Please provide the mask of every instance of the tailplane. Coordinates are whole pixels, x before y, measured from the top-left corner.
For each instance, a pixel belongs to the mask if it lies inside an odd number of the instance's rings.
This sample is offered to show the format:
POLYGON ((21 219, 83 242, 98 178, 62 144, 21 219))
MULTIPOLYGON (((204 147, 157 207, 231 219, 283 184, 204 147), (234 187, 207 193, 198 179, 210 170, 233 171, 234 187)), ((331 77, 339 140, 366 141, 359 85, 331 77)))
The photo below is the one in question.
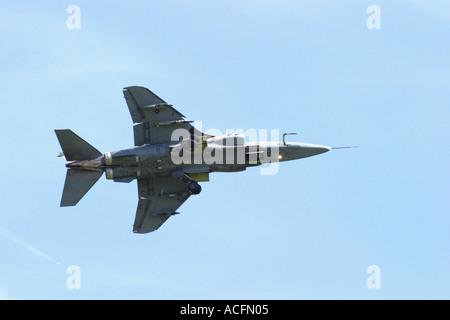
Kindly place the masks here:
MULTIPOLYGON (((102 170, 87 170, 72 168, 67 170, 66 178, 60 206, 63 207, 76 205, 98 180, 103 174, 102 170)), ((70 130, 66 129, 62 130, 55 130, 59 142, 63 151, 59 156, 64 156, 68 162, 75 162, 86 160, 92 160, 98 158, 103 155, 98 150, 70 130)))
POLYGON ((75 206, 81 199, 91 188, 98 180, 102 176, 103 172, 99 171, 95 171, 74 169, 68 169, 67 171, 65 183, 62 197, 60 205, 62 207, 71 206, 75 206))
POLYGON ((84 160, 90 160, 98 157, 102 155, 98 150, 77 135, 69 129, 65 129, 61 130, 55 130, 58 139, 62 149, 63 149, 63 153, 67 161, 84 160))

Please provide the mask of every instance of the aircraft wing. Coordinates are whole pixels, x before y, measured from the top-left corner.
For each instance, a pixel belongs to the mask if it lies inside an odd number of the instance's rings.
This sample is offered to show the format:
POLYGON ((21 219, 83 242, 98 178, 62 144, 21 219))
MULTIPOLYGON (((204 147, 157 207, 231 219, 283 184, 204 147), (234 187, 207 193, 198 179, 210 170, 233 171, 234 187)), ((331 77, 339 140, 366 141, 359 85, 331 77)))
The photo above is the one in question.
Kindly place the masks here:
POLYGON ((194 121, 184 120, 185 116, 145 87, 132 86, 124 88, 123 93, 126 101, 133 121, 136 125, 134 127, 134 134, 135 146, 140 146, 146 144, 151 144, 166 143, 171 141, 171 136, 173 131, 178 128, 184 128, 193 133, 193 127, 190 123, 194 121))
POLYGON ((147 233, 157 230, 170 216, 179 213, 175 211, 188 199, 191 194, 188 188, 188 181, 170 176, 168 177, 155 177, 148 179, 138 179, 138 188, 139 200, 133 230, 136 233, 147 233))

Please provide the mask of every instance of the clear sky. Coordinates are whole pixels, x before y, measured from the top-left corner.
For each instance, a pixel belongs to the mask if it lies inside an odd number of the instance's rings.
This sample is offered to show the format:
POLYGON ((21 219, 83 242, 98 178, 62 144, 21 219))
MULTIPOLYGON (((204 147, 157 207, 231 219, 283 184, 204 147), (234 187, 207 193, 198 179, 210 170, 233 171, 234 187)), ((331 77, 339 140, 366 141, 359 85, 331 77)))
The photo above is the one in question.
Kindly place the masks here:
POLYGON ((450 299, 449 137, 450 109, 450 5, 448 1, 296 1, 292 0, 128 1, 2 1, 0 7, 1 162, 0 207, 0 299, 444 299, 450 299), (289 140, 332 146, 359 145, 359 149, 335 150, 319 156, 281 164, 278 174, 264 177, 256 167, 240 173, 214 173, 199 196, 192 196, 157 232, 144 235, 133 234, 132 229, 137 202, 136 181, 122 185, 102 178, 75 208, 59 208, 65 173, 64 160, 55 156, 61 151, 53 130, 70 128, 102 152, 133 146, 132 122, 121 89, 133 85, 146 86, 192 120, 202 120, 203 129, 277 129, 281 132, 300 132, 289 140), (80 7, 80 29, 68 29, 73 23, 70 4, 80 7), (377 23, 366 10, 371 4, 379 7, 379 29, 367 28, 377 23), (70 289, 73 283, 81 284, 80 289, 70 289), (379 280, 380 288, 368 289, 379 280))

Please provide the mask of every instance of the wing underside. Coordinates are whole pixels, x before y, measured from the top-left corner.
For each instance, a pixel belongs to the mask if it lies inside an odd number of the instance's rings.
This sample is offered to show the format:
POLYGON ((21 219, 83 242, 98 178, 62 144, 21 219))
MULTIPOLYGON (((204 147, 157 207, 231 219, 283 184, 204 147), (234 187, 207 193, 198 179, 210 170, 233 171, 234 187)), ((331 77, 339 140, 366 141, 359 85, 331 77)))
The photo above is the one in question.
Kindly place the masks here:
POLYGON ((150 179, 138 179, 138 186, 139 200, 133 230, 136 233, 148 233, 156 230, 172 215, 177 214, 176 210, 188 199, 191 194, 188 188, 188 181, 184 179, 168 176, 170 177, 154 177, 150 179))
MULTIPOLYGON (((182 114, 147 88, 138 86, 125 87, 123 93, 134 124, 134 134, 135 146, 140 146, 146 144, 163 144, 183 141, 186 137, 172 137, 172 133, 177 129, 184 129, 188 131, 192 141, 203 142, 205 137, 212 137, 194 128, 190 123, 194 121, 185 120, 182 114)), ((188 177, 155 176, 147 179, 138 179, 138 188, 139 198, 133 230, 136 233, 147 233, 157 230, 170 216, 177 214, 176 210, 193 194, 189 191, 189 183, 194 181, 188 177)))
POLYGON ((167 143, 172 141, 172 132, 178 128, 183 128, 190 132, 193 132, 193 127, 190 123, 193 121, 184 120, 184 115, 177 111, 172 105, 168 104, 148 89, 143 87, 135 86, 124 88, 123 93, 129 109, 132 119, 135 124, 134 129, 134 134, 135 146, 150 144, 167 143))

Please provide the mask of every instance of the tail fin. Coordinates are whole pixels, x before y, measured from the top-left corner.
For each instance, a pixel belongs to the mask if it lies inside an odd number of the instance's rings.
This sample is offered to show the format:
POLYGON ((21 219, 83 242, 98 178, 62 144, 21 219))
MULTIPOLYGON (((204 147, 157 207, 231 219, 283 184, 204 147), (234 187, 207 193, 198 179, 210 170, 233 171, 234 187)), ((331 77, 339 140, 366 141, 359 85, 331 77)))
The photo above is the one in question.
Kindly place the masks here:
POLYGON ((68 169, 67 171, 65 183, 62 197, 60 207, 75 206, 81 199, 91 188, 98 180, 103 174, 101 171, 96 171, 73 169, 68 169))
POLYGON ((55 130, 58 139, 62 149, 65 157, 67 161, 82 160, 90 160, 98 157, 102 155, 99 151, 81 138, 69 129, 65 129, 63 130, 55 130))
MULTIPOLYGON (((103 175, 102 171, 85 170, 75 169, 68 169, 67 172, 63 193, 60 206, 62 207, 69 206, 75 206, 81 199, 91 188, 98 180, 103 175)), ((81 138, 70 130, 66 129, 64 130, 55 130, 56 135, 63 150, 63 153, 67 161, 74 161, 91 160, 100 157, 102 154, 95 148, 81 138)))

